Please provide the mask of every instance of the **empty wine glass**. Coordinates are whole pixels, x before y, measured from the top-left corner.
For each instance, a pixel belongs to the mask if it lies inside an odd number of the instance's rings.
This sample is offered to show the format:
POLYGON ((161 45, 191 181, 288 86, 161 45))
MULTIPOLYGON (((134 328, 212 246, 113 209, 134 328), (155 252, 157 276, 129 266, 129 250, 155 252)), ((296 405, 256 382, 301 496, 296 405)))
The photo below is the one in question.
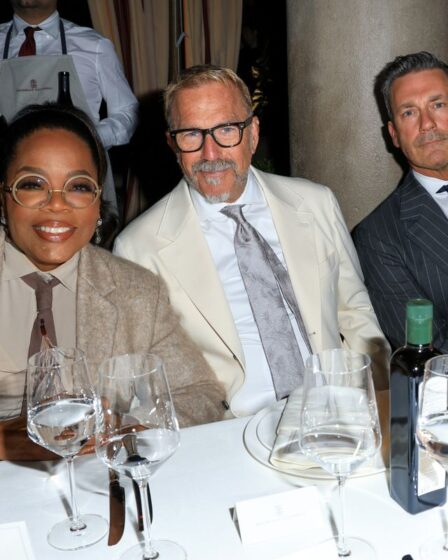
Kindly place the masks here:
POLYGON ((71 500, 71 518, 58 523, 49 531, 48 538, 49 544, 60 550, 74 550, 86 547, 95 543, 105 536, 108 528, 107 522, 98 515, 80 515, 75 498, 74 458, 95 432, 95 393, 89 378, 85 357, 81 350, 74 348, 62 348, 54 347, 33 355, 29 360, 27 371, 27 428, 29 437, 36 443, 65 458, 68 472, 71 500))
POLYGON ((374 456, 381 444, 379 421, 370 367, 370 358, 366 355, 340 349, 330 349, 309 357, 306 363, 301 410, 299 444, 303 453, 337 478, 340 508, 340 516, 337 543, 338 557, 349 557, 355 560, 369 560, 375 558, 374 550, 369 543, 357 538, 347 538, 345 534, 345 506, 344 502, 346 478, 367 460, 374 456))
MULTIPOLYGON (((428 360, 425 365, 425 371, 419 401, 416 436, 419 445, 448 472, 448 355, 441 355, 428 360)), ((422 545, 420 552, 422 560, 448 560, 448 533, 430 539, 422 545)), ((432 465, 428 464, 424 466, 427 474, 434 476, 430 471, 432 465)))
POLYGON ((148 354, 129 354, 111 358, 101 364, 99 372, 99 387, 98 392, 99 402, 97 437, 97 455, 107 466, 137 482, 139 486, 144 519, 144 541, 133 547, 122 555, 121 560, 184 560, 186 556, 185 551, 176 543, 166 540, 151 541, 151 527, 147 489, 149 479, 157 470, 175 451, 179 444, 179 428, 162 362, 157 356, 148 354))

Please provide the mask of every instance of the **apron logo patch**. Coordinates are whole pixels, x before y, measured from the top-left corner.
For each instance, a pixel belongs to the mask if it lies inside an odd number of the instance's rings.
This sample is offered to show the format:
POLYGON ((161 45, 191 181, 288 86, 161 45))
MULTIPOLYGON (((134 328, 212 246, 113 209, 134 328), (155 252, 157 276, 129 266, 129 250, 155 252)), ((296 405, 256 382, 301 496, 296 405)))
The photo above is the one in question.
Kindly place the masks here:
POLYGON ((40 87, 35 79, 31 79, 29 83, 29 87, 19 88, 15 91, 20 92, 30 92, 35 93, 43 91, 52 91, 53 88, 48 86, 40 87))

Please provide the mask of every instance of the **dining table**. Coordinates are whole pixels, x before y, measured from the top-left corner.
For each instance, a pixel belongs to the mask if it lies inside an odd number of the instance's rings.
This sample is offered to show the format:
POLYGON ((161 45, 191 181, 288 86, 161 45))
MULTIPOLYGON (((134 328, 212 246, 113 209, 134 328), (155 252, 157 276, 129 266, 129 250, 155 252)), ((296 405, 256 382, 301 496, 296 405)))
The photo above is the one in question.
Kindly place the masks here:
MULTIPOLYGON (((316 479, 285 473, 270 465, 267 456, 257 455, 250 440, 257 433, 253 417, 241 417, 182 429, 180 446, 171 458, 163 464, 150 481, 154 514, 151 536, 175 541, 183 547, 189 560, 276 560, 287 557, 300 559, 304 545, 303 530, 286 538, 273 537, 268 530, 262 541, 249 544, 242 542, 235 513, 237 503, 315 485, 328 514, 337 523, 336 481, 331 478, 316 479)), ((63 461, 13 463, 5 460, 0 465, 0 524, 25 522, 35 560, 117 560, 125 550, 143 538, 137 527, 135 501, 130 481, 121 480, 126 488, 126 525, 121 541, 108 547, 107 537, 87 548, 71 552, 58 551, 47 544, 47 531, 56 523, 69 514, 69 488, 63 461)), ((441 533, 446 523, 443 508, 435 508, 417 515, 408 514, 389 496, 388 471, 383 469, 374 474, 349 477, 346 486, 346 533, 369 541, 375 549, 378 560, 400 560, 409 553, 415 560, 419 559, 419 547, 425 539, 441 533)), ((94 454, 92 455, 76 457, 75 464, 78 507, 82 513, 96 513, 109 519, 108 470, 94 454)))

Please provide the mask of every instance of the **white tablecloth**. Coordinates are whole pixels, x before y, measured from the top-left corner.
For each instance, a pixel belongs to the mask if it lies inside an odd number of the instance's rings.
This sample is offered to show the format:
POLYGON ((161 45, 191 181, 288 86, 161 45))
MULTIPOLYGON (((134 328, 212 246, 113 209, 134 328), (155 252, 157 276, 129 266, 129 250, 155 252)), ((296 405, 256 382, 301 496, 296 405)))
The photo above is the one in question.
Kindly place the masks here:
MULTIPOLYGON (((230 512, 237 501, 253 498, 287 490, 302 485, 315 484, 313 480, 285 475, 257 462, 244 448, 243 433, 248 419, 242 418, 182 430, 180 449, 157 473, 151 483, 154 511, 153 538, 167 538, 182 544, 191 560, 274 560, 300 544, 266 542, 259 546, 243 546, 230 512)), ((125 532, 121 541, 113 547, 107 547, 107 538, 95 545, 80 551, 66 553, 55 550, 47 544, 46 533, 54 523, 64 518, 69 497, 65 471, 61 463, 0 463, 0 523, 26 521, 36 560, 82 560, 118 559, 122 552, 141 538, 135 528, 135 502, 131 487, 127 484, 127 501, 128 513, 125 532)), ((442 532, 442 519, 440 510, 436 509, 414 516, 407 514, 389 496, 385 472, 371 476, 351 479, 347 482, 347 534, 359 536, 375 545, 378 560, 400 560, 404 554, 411 554, 417 560, 419 545, 431 535, 442 532)), ((76 459, 78 506, 84 513, 98 513, 108 518, 107 469, 94 457, 76 459)), ((332 509, 336 502, 335 481, 318 481, 317 486, 332 509)))

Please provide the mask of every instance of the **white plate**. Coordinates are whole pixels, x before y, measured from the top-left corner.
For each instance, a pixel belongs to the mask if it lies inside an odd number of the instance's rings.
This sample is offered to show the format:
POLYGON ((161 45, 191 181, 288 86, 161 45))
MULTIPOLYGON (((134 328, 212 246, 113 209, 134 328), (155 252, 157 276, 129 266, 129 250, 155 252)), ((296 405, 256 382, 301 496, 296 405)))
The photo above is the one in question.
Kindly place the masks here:
MULTIPOLYGON (((281 469, 270 463, 269 458, 275 442, 277 427, 285 404, 284 400, 261 410, 251 418, 246 426, 243 437, 245 446, 250 455, 258 461, 269 468, 301 478, 328 479, 334 480, 334 477, 318 466, 314 468, 303 469, 299 475, 296 469, 285 467, 281 469)), ((385 471, 384 465, 378 455, 378 465, 367 469, 361 468, 350 477, 359 477, 372 475, 385 471)))

